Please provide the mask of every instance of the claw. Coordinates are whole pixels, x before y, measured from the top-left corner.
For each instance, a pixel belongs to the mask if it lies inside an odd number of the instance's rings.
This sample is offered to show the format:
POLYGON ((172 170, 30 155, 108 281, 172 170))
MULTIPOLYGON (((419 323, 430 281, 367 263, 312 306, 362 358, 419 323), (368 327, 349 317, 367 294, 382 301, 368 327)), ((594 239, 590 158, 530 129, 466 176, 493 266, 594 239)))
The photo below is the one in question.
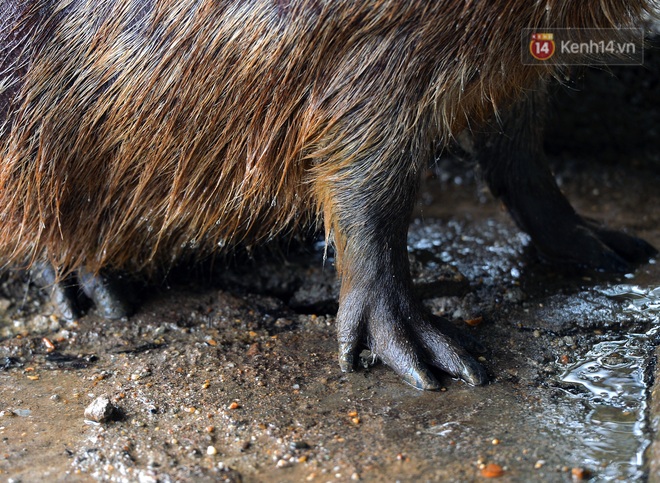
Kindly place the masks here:
POLYGON ((403 381, 419 390, 439 390, 441 386, 434 376, 430 372, 426 367, 412 367, 409 373, 402 376, 403 381))
POLYGON ((465 382, 471 385, 476 386, 483 385, 488 382, 489 378, 483 366, 470 358, 470 360, 463 360, 463 366, 458 376, 465 382))
POLYGON ((348 343, 340 343, 339 350, 339 363, 341 371, 345 373, 349 372, 353 372, 355 367, 355 362, 354 349, 352 345, 348 343))
POLYGON ((589 222, 588 225, 603 243, 615 252, 619 256, 626 261, 634 264, 648 261, 649 259, 658 254, 658 250, 650 244, 644 240, 621 232, 604 228, 599 226, 594 222, 589 222))

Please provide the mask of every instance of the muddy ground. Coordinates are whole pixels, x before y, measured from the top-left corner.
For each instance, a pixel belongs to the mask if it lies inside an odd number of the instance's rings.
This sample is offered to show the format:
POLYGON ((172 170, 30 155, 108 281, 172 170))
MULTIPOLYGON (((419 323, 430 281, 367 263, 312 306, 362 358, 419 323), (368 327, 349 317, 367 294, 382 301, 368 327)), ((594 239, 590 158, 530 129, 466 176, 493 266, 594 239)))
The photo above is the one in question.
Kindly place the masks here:
MULTIPOLYGON (((622 277, 543 265, 505 212, 476 179, 470 162, 443 159, 433 175, 427 176, 409 238, 409 249, 419 292, 432 312, 448 317, 487 348, 479 357, 491 376, 490 384, 476 388, 443 376, 443 391, 422 393, 404 384, 388 368, 378 364, 344 375, 337 366, 334 321, 336 286, 331 258, 323 264, 323 244, 255 253, 253 260, 236 257, 227 268, 206 266, 186 275, 174 274, 154 287, 133 289, 142 306, 134 316, 120 321, 102 320, 93 309, 74 323, 62 321, 24 273, 7 273, 0 291, 0 481, 233 481, 475 481, 502 472, 501 481, 570 481, 581 478, 596 481, 660 481, 660 448, 653 444, 660 421, 660 399, 653 390, 656 336, 660 313, 660 265, 654 261, 622 277), (107 396, 116 409, 110 420, 98 424, 85 419, 85 408, 99 396, 107 396)), ((658 111, 643 93, 658 93, 657 71, 651 69, 630 76, 652 84, 633 88, 651 121, 629 125, 629 130, 657 130, 639 149, 617 149, 606 135, 599 144, 590 135, 591 151, 576 153, 567 140, 578 131, 554 126, 555 149, 553 160, 560 185, 580 213, 639 236, 660 247, 660 160, 656 119, 658 111)))

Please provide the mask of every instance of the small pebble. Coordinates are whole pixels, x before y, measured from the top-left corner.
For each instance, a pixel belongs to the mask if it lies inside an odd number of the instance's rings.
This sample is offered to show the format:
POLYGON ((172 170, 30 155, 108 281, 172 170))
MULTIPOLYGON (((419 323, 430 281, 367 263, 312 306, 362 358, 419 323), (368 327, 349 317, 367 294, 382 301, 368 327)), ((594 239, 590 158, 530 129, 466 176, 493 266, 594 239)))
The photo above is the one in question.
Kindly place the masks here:
POLYGON ((308 443, 304 441, 292 441, 289 446, 291 450, 309 449, 310 447, 308 443))
POLYGON ((114 415, 116 408, 112 404, 108 398, 104 396, 100 396, 93 401, 85 410, 84 415, 86 419, 100 423, 110 419, 114 415))
POLYGON ((208 446, 206 452, 209 456, 217 455, 218 451, 217 450, 214 446, 208 446))
POLYGON ((590 477, 590 473, 587 469, 576 467, 572 468, 571 472, 572 478, 575 481, 582 481, 587 479, 590 477))
POLYGON ((535 463, 534 467, 535 469, 539 469, 543 467, 545 463, 545 461, 543 460, 539 460, 535 463))
POLYGON ((42 337, 42 342, 45 347, 47 352, 52 352, 55 350, 55 346, 48 338, 44 337, 43 339, 42 337))
POLYGON ((468 319, 466 319, 465 322, 467 324, 474 327, 480 325, 483 321, 483 317, 481 316, 479 316, 474 318, 468 319))
POLYGON ((486 478, 494 478, 501 477, 504 473, 504 469, 499 465, 494 463, 490 463, 485 465, 485 466, 481 471, 481 475, 486 478))

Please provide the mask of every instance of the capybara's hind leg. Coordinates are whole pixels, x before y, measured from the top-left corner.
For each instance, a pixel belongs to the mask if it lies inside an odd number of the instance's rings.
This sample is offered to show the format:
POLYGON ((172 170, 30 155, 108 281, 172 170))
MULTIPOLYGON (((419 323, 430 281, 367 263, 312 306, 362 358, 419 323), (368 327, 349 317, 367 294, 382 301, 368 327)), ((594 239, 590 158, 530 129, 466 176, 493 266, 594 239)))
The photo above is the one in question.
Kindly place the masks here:
POLYGON ((546 97, 545 89, 541 88, 526 95, 501 116, 500 120, 476 135, 475 142, 478 158, 488 184, 493 194, 501 198, 519 227, 529 234, 541 257, 555 263, 580 265, 609 272, 625 272, 631 270, 631 264, 644 262, 657 253, 656 249, 643 240, 620 232, 609 230, 590 220, 585 220, 577 214, 559 189, 543 154, 543 125, 546 97))
POLYGON ((95 274, 81 267, 77 272, 80 285, 86 296, 90 298, 101 315, 107 319, 117 319, 131 315, 133 311, 131 305, 124 295, 118 284, 118 280, 110 275, 103 272, 95 274))
POLYGON ((65 277, 60 277, 55 269, 49 262, 39 262, 34 264, 31 270, 34 282, 49 293, 53 306, 60 316, 66 320, 75 320, 82 315, 81 305, 86 305, 83 299, 87 296, 96 307, 100 315, 108 319, 116 319, 128 316, 132 313, 131 305, 123 294, 114 278, 104 273, 94 274, 83 268, 65 277))
POLYGON ((80 317, 81 313, 78 301, 78 286, 74 275, 70 275, 61 279, 57 274, 57 272, 49 262, 39 262, 32 266, 31 273, 33 281, 40 287, 49 294, 52 304, 57 312, 63 319, 71 321, 80 317))
MULTIPOLYGON (((340 368, 344 371, 352 371, 360 350, 366 346, 387 365, 393 369, 408 383, 419 389, 437 389, 440 385, 428 368, 432 366, 472 384, 480 384, 486 381, 485 371, 451 335, 445 324, 430 315, 413 294, 407 251, 407 231, 418 182, 416 165, 420 163, 409 150, 389 145, 372 158, 369 154, 356 153, 364 158, 345 162, 328 160, 327 164, 315 167, 322 174, 316 178, 316 189, 325 218, 326 228, 332 235, 337 252, 339 274, 341 278, 340 306, 337 317, 340 368)), ((393 144, 397 141, 391 137, 384 137, 393 144)))

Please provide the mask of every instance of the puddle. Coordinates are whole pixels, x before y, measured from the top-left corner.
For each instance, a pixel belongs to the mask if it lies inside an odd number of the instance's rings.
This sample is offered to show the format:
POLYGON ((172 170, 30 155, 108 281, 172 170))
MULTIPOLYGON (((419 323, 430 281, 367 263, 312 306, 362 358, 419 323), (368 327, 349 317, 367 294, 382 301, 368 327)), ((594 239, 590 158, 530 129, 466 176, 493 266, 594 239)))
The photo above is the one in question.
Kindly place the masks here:
POLYGON ((645 476, 644 453, 653 440, 648 427, 648 397, 650 389, 650 374, 655 340, 660 320, 660 287, 653 289, 644 289, 636 286, 618 285, 600 291, 603 295, 613 298, 624 304, 622 310, 625 314, 648 321, 652 327, 647 332, 626 334, 622 339, 600 342, 566 369, 560 377, 561 384, 570 386, 571 390, 564 391, 569 403, 560 405, 565 414, 557 415, 555 431, 560 428, 561 432, 580 441, 581 453, 574 455, 577 464, 598 470, 592 481, 637 480, 645 476))
MULTIPOLYGON (((480 225, 478 231, 451 221, 442 230, 427 219, 423 225, 419 224, 409 237, 409 250, 417 256, 432 254, 438 263, 448 263, 456 267, 471 280, 481 280, 483 285, 473 284, 472 291, 477 293, 497 284, 504 289, 503 298, 520 283, 527 282, 523 288, 532 302, 522 307, 528 317, 519 317, 523 325, 537 323, 542 332, 547 334, 549 345, 562 335, 579 333, 572 340, 582 336, 590 350, 568 353, 559 345, 554 357, 569 356, 572 362, 568 365, 558 360, 559 372, 548 382, 561 388, 552 404, 547 404, 538 420, 539 436, 554 443, 555 449, 539 453, 544 459, 554 452, 554 459, 563 461, 571 466, 588 469, 592 474, 590 481, 638 481, 646 476, 644 453, 653 441, 649 423, 649 401, 653 358, 660 319, 660 287, 645 288, 633 285, 581 286, 587 278, 567 280, 560 278, 556 281, 564 292, 551 290, 545 294, 544 287, 551 279, 530 274, 520 256, 527 238, 502 224, 488 223, 480 225), (592 335, 594 330, 603 331, 606 335, 592 335)), ((449 422, 433 428, 437 435, 444 436, 454 429, 449 422)), ((480 303, 485 308, 492 294, 485 293, 480 303)))

